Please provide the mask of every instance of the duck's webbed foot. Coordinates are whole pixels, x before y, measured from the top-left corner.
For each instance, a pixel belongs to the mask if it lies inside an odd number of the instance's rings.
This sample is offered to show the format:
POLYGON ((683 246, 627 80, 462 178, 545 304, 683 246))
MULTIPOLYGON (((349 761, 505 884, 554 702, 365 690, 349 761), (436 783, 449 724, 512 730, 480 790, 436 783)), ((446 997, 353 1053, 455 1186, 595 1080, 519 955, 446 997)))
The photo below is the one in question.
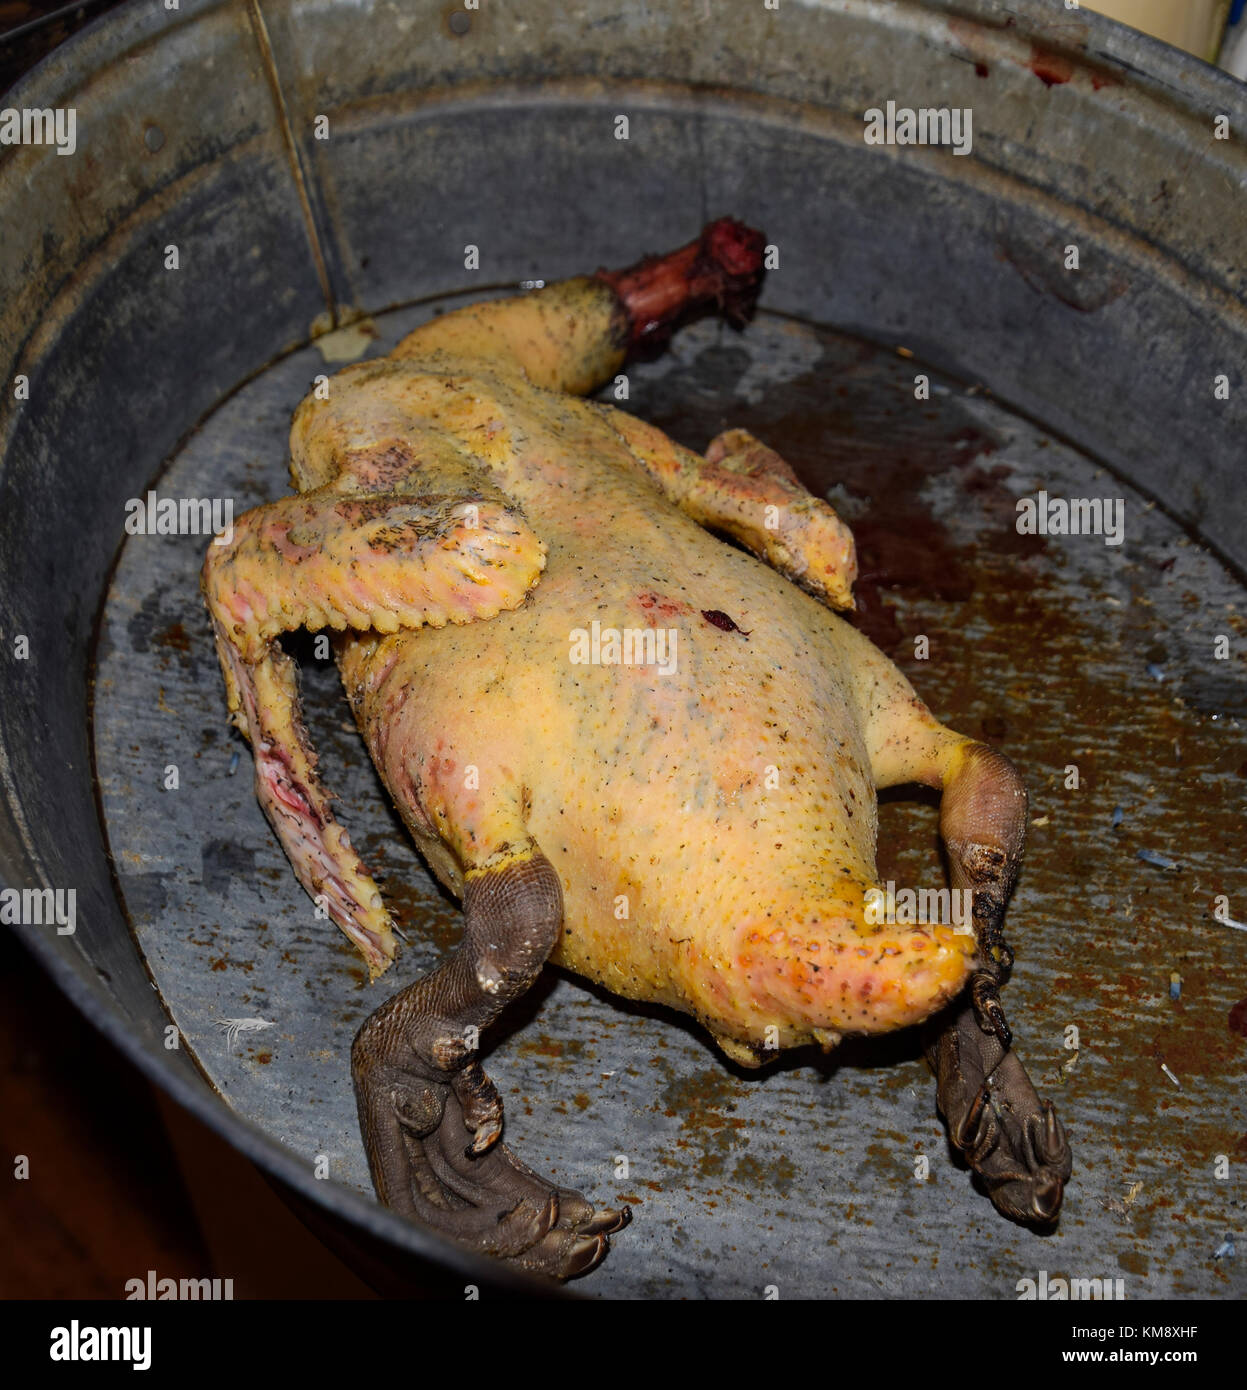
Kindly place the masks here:
POLYGON ((1041 1101, 1015 1051, 1005 1051, 994 1033, 984 1030, 972 1003, 960 1009, 926 1054, 936 1074, 938 1105, 947 1122, 951 1140, 983 1182, 994 1205, 1005 1215, 1024 1224, 1051 1225, 1059 1215, 1064 1188, 1072 1173, 1072 1153, 1051 1101, 1041 1101))
POLYGON ((360 1119, 374 1185, 382 1202, 412 1219, 487 1254, 505 1259, 533 1272, 564 1280, 590 1271, 608 1252, 607 1236, 630 1220, 629 1210, 596 1209, 578 1193, 541 1180, 500 1143, 504 1111, 497 1091, 476 1059, 480 1032, 535 980, 562 927, 562 899, 558 876, 536 849, 511 854, 500 866, 469 872, 464 898, 465 930, 461 947, 441 966, 396 995, 367 1019, 352 1045, 352 1066, 360 1119))
POLYGON ((944 769, 941 829, 947 847, 954 887, 970 891, 980 965, 971 978, 966 1001, 927 1051, 937 1078, 937 1098, 953 1142, 982 1180, 997 1210, 1020 1222, 1049 1225, 1059 1216, 1065 1185, 1072 1173, 1072 1153, 1051 1101, 1041 1101, 1014 1049, 999 992, 1014 959, 1003 935, 1003 914, 1019 868, 1024 838, 1027 799, 1021 780, 1009 760, 991 748, 965 740, 954 749, 944 769))

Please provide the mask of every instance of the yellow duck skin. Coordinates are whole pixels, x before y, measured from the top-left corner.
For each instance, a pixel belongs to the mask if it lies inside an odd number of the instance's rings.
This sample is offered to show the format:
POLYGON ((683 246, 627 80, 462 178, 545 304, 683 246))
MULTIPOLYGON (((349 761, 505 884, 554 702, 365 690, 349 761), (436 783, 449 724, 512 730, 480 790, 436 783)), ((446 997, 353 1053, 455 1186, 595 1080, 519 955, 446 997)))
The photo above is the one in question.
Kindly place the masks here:
POLYGON ((294 627, 335 629, 341 677, 372 758, 433 872, 465 903, 465 942, 447 963, 382 1006, 361 1030, 352 1055, 362 1125, 378 1196, 412 1218, 540 1273, 566 1278, 594 1267, 627 1217, 536 1178, 500 1142, 502 1105, 475 1057, 479 1034, 551 959, 627 998, 662 1003, 696 1016, 733 1060, 756 1066, 783 1048, 918 1025, 966 995, 929 1048, 949 1129, 1008 1216, 1054 1221, 1071 1161, 1051 1104, 1039 1102, 1012 1048, 997 990, 1011 962, 1000 922, 1021 854, 1027 798, 1015 771, 1000 754, 939 725, 895 666, 831 608, 851 609, 855 563, 851 533, 773 451, 741 429, 725 431, 700 456, 625 413, 580 397, 615 377, 636 342, 704 306, 748 307, 760 278, 761 235, 723 218, 672 255, 449 314, 414 331, 386 358, 349 367, 297 409, 291 436, 291 473, 300 494, 248 512, 229 547, 212 547, 202 575, 234 718, 254 745, 258 794, 298 873, 379 974, 395 955, 393 927, 375 885, 332 814, 298 710, 295 669, 274 639, 294 627), (955 886, 974 890, 974 930, 873 922, 865 896, 875 887, 876 788, 914 780, 944 789, 941 821, 955 886))

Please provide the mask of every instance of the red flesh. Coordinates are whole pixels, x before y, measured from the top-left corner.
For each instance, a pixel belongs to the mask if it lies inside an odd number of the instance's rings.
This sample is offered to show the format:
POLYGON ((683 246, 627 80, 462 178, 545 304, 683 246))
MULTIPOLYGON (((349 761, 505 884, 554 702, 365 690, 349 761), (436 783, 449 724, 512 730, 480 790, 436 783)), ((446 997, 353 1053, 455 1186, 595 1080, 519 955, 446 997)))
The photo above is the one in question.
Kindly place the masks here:
POLYGON ((708 224, 698 239, 667 255, 648 257, 621 271, 598 270, 596 277, 614 288, 628 315, 628 347, 669 330, 680 320, 699 309, 713 307, 743 321, 752 310, 762 276, 765 239, 762 233, 728 217, 708 224))

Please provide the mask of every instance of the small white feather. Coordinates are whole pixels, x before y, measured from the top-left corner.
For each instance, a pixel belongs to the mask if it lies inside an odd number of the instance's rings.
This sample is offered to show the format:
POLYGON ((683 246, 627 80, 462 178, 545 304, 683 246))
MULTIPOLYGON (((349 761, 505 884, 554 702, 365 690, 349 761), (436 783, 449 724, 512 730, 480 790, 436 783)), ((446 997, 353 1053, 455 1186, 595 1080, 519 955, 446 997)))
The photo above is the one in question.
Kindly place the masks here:
POLYGON ((238 1018, 232 1019, 222 1018, 215 1021, 218 1026, 226 1029, 228 1046, 232 1047, 237 1043, 238 1033, 262 1030, 276 1026, 273 1022, 257 1017, 253 1018, 238 1018))

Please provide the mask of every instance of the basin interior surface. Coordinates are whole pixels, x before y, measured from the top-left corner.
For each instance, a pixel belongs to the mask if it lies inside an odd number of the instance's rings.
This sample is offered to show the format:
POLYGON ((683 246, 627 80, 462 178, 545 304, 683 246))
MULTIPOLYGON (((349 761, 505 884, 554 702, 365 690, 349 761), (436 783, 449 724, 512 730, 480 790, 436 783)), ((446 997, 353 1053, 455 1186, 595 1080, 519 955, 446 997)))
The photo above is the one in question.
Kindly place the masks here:
MULTIPOLYGON (((745 425, 779 449, 855 526, 862 563, 857 622, 897 660, 941 719, 1001 746, 1021 767, 1033 796, 1028 857, 1008 923, 1019 961, 1005 1000, 1031 1074, 1062 1110, 1077 1158, 1060 1232, 1045 1239, 1005 1223, 951 1161, 916 1038, 786 1057, 761 1075, 735 1070, 684 1020, 619 1004, 553 971, 487 1040, 517 1150, 537 1169, 637 1212, 586 1294, 974 1294, 1007 1299, 1038 1273, 1125 1281, 1126 1296, 1244 1293, 1225 1236, 1242 1230, 1247 892, 1241 862, 1244 788, 1247 363, 1247 88, 1200 62, 1094 14, 1035 0, 788 0, 781 6, 651 5, 590 0, 492 0, 452 29, 444 0, 182 0, 177 10, 132 0, 60 47, 5 99, 15 107, 77 110, 77 152, 8 146, 0 158, 0 378, 0 470, 0 878, 6 887, 77 892, 75 933, 30 920, 14 927, 79 1009, 146 1075, 275 1178, 309 1223, 352 1260, 408 1288, 497 1286, 497 1270, 378 1208, 363 1170, 346 1055, 357 1022, 454 944, 460 917, 416 859, 351 729, 333 670, 302 641, 308 715, 345 823, 384 883, 409 942, 379 986, 303 895, 250 793, 250 754, 231 733, 196 581, 206 536, 124 534, 128 502, 146 495, 230 499, 236 510, 284 492, 288 421, 339 329, 373 314, 375 354, 438 308, 683 244, 707 218, 730 214, 763 229, 776 254, 748 331, 696 325, 661 360, 630 366, 628 407, 697 448, 726 425, 745 425), (1055 498, 1123 498, 1126 539, 1019 535, 1014 506, 1042 489, 1055 498), (973 150, 866 142, 863 113, 888 106, 973 110, 973 150)), ((885 796, 879 871, 899 884, 942 884, 933 797, 885 796)))
MULTIPOLYGON (((1240 920, 1247 897, 1241 864, 1247 689, 1214 652, 1218 635, 1243 640, 1244 588, 1213 555, 1122 479, 969 382, 947 378, 904 353, 775 312, 763 312, 741 333, 709 320, 683 330, 665 356, 629 367, 629 408, 698 450, 722 427, 744 425, 779 450, 856 529, 861 565, 856 622, 897 661, 941 720, 1002 747, 1020 766, 1032 796, 1028 855, 1007 923, 1018 964, 1004 997, 1020 1050, 1041 1093, 1054 1099, 1070 1134, 1076 1165, 1058 1232, 1044 1237, 1003 1220, 950 1155, 929 1072, 914 1034, 793 1053, 759 1074, 735 1068, 688 1019, 621 1002, 553 968, 486 1040, 486 1064, 507 1104, 508 1141, 531 1167, 602 1202, 632 1204, 635 1220, 581 1292, 626 1297, 755 1296, 775 1284, 783 1295, 1016 1297, 1020 1280, 1051 1276, 1123 1280, 1128 1298, 1247 1293, 1242 1264, 1213 1255, 1242 1219, 1241 1197, 1218 1173, 1242 1158, 1247 1119, 1247 1051, 1230 1018, 1243 993, 1244 930, 1213 915, 1222 894, 1240 920), (1019 535, 1016 502, 1044 488, 1051 496, 1123 499, 1125 537, 1019 535), (917 374, 930 377, 930 399, 915 399, 917 374)), ((378 984, 331 922, 318 920, 253 798, 249 749, 227 726, 222 685, 197 582, 207 537, 135 534, 125 542, 102 613, 94 688, 94 752, 103 816, 125 910, 162 1002, 221 1100, 335 1183, 370 1193, 349 1075, 349 1043, 366 1014, 454 947, 461 916, 415 854, 353 726, 332 664, 298 638, 307 719, 342 820, 395 910, 408 944, 378 984)), ((285 492, 289 415, 318 373, 332 371, 314 345, 290 353, 219 401, 153 484, 161 498, 231 498, 235 513, 285 492)), ((942 885, 934 795, 890 793, 881 806, 879 876, 901 884, 942 885)), ((420 320, 466 301, 449 295, 378 315, 364 353, 382 354, 420 320)))

